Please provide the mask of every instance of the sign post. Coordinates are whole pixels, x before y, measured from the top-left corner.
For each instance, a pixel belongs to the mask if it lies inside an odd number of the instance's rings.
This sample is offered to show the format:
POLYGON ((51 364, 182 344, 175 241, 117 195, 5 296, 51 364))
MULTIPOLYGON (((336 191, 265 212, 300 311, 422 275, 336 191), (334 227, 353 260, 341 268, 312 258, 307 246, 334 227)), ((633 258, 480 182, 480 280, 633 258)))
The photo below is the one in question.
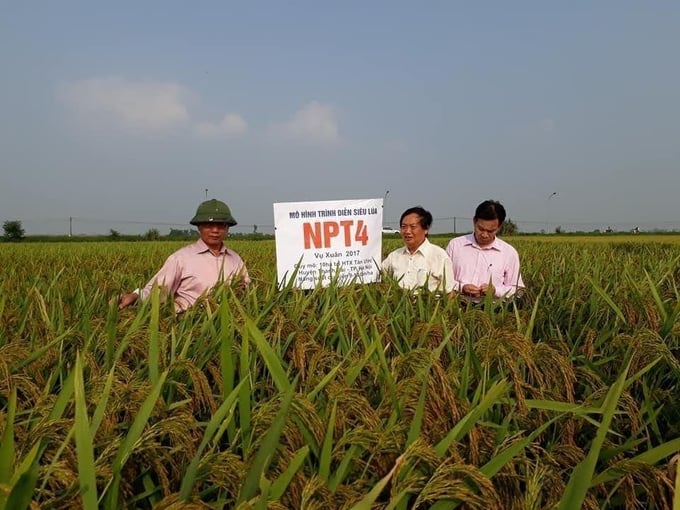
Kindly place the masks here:
POLYGON ((366 199, 311 202, 279 203, 274 204, 274 217, 278 282, 280 286, 287 285, 295 274, 294 288, 311 289, 318 285, 327 286, 334 282, 341 285, 379 281, 381 256, 383 199, 366 199))

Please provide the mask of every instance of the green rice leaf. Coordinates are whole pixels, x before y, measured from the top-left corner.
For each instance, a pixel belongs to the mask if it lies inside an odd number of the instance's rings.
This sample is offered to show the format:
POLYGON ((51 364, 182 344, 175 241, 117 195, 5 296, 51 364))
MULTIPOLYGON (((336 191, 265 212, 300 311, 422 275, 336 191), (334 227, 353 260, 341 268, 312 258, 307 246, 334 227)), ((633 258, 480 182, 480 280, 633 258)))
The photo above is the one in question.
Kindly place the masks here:
POLYGON ((351 510, 372 510, 373 505, 394 475, 403 461, 403 456, 401 456, 396 459, 395 464, 388 474, 383 477, 360 501, 351 508, 351 510))
POLYGON ((83 372, 81 356, 77 353, 74 371, 75 375, 74 387, 75 391, 75 436, 78 464, 79 492, 84 510, 97 510, 98 504, 94 456, 94 450, 89 420, 87 413, 87 405, 84 387, 83 372))
POLYGON ((435 447, 435 451, 439 457, 443 457, 446 453, 450 445, 455 441, 460 441, 469 431, 484 415, 492 406, 498 404, 505 396, 510 388, 510 384, 506 380, 501 380, 494 383, 481 400, 477 406, 476 406, 456 424, 446 436, 435 447))
POLYGON ((308 446, 304 446, 298 450, 286 469, 271 485, 270 489, 269 498, 272 501, 278 501, 283 495, 296 473, 300 470, 309 454, 310 450, 308 446))
POLYGON ((0 484, 7 484, 11 479, 14 467, 15 444, 14 441, 14 424, 16 408, 16 387, 13 386, 10 393, 7 411, 5 418, 5 428, 2 434, 0 446, 0 484))
POLYGON ((255 345, 266 365, 279 392, 286 392, 291 388, 291 384, 288 379, 287 375, 280 358, 260 330, 256 326, 252 319, 245 317, 246 325, 250 338, 255 345))
POLYGON ((36 442, 23 460, 18 466, 9 482, 10 491, 8 495, 0 491, 0 510, 23 510, 28 508, 32 499, 38 479, 39 471, 39 458, 40 442, 36 442))
POLYGON ((145 428, 152 413, 159 396, 167 375, 167 370, 160 375, 158 381, 142 404, 136 416, 116 454, 111 467, 113 476, 105 491, 106 495, 106 508, 113 510, 119 507, 118 501, 120 478, 123 467, 128 459, 133 453, 135 445, 140 438, 145 428))
POLYGON ((617 479, 626 474, 624 471, 619 469, 619 465, 633 462, 653 465, 665 458, 669 457, 680 451, 680 438, 676 438, 644 452, 631 458, 627 458, 609 468, 598 475, 592 478, 590 485, 592 487, 603 483, 607 483, 617 479))
POLYGON ((106 407, 111 393, 115 372, 115 363, 109 371, 102 394, 101 395, 98 400, 97 406, 93 415, 90 427, 90 434, 93 439, 105 415, 106 407))
POLYGON ((626 381, 626 377, 630 364, 630 360, 608 392, 602 407, 603 411, 602 421, 585 459, 578 464, 572 473, 564 493, 559 503, 559 510, 569 510, 581 507, 592 481, 597 461, 608 430, 626 381))
POLYGON ((410 446, 420 435, 424 415, 425 399, 427 392, 428 378, 424 376, 419 398, 409 430, 408 436, 406 442, 406 447, 410 446))
POLYGON ((627 321, 623 313, 619 307, 615 303, 612 299, 600 286, 596 284, 592 277, 588 276, 587 278, 591 285, 593 289, 609 306, 615 313, 622 323, 627 324, 627 321))
POLYGON ((272 456, 278 447, 280 437, 285 425, 286 417, 294 396, 294 391, 292 388, 282 394, 282 400, 280 408, 276 415, 261 444, 245 477, 238 500, 239 503, 250 500, 256 493, 260 481, 260 477, 264 476, 272 456))
POLYGON ((328 423, 319 461, 319 476, 324 482, 328 482, 330 471, 330 466, 332 458, 333 438, 337 407, 337 400, 333 404, 329 418, 328 423))
POLYGON ((148 357, 149 377, 152 385, 156 385, 159 379, 160 350, 159 345, 159 324, 160 302, 160 290, 155 284, 150 294, 151 310, 149 328, 149 353, 148 357))
POLYGON ((232 391, 220 406, 209 421, 200 444, 184 474, 180 489, 180 500, 185 502, 189 501, 198 472, 198 468, 204 451, 210 442, 219 440, 219 436, 218 432, 224 430, 223 426, 227 420, 225 419, 227 415, 233 412, 241 387, 246 382, 243 379, 232 391))

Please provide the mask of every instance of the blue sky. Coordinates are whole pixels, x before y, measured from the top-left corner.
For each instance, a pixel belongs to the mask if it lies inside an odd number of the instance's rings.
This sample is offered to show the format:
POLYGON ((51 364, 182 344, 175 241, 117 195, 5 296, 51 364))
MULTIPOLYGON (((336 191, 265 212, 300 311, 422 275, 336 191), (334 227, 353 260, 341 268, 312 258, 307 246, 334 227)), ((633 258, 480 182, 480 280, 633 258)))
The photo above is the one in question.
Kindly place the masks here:
MULTIPOLYGON (((119 2, 16 2, 5 5, 0 20, 0 220, 21 219, 28 234, 67 232, 69 217, 74 217, 74 233, 140 232, 156 225, 164 233, 172 226, 186 225, 205 194, 228 202, 243 231, 271 229, 273 202, 384 197, 386 190, 385 223, 395 225, 403 209, 419 203, 433 212, 436 231, 453 231, 453 217, 470 219, 478 202, 488 198, 499 199, 524 231, 561 225, 568 229, 680 228, 676 199, 680 185, 680 3, 671 2, 256 2, 119 2)), ((469 219, 459 219, 458 230, 467 228, 469 219)))

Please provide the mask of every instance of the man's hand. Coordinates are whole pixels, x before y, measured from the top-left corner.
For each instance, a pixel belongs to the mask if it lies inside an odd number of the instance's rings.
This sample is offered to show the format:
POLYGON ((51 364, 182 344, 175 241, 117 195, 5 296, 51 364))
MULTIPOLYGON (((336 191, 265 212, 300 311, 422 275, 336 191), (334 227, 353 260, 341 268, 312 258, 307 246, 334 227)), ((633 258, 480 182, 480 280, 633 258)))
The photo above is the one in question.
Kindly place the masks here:
POLYGON ((462 293, 465 295, 473 297, 480 297, 481 293, 483 292, 481 288, 475 285, 471 284, 464 284, 462 288, 462 293))
POLYGON ((138 298, 138 294, 134 292, 130 293, 119 295, 118 302, 118 306, 119 310, 123 309, 135 303, 138 298))
POLYGON ((485 283, 479 287, 480 291, 480 294, 485 295, 489 292, 493 295, 494 295, 495 291, 494 286, 489 284, 485 283))

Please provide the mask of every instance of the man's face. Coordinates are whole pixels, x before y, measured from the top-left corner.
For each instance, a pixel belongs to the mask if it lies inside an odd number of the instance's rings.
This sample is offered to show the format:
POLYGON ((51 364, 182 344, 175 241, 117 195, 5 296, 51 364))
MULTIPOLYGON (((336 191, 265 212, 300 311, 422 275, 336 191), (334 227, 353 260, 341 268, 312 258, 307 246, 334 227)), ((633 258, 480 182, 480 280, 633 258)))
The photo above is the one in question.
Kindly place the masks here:
POLYGON ((400 231, 403 240, 407 248, 412 252, 416 250, 426 239, 427 230, 421 227, 421 217, 415 212, 404 217, 401 222, 400 231))
POLYGON ((475 240, 480 247, 484 247, 493 243, 500 226, 498 219, 491 220, 477 219, 473 221, 475 240))
POLYGON ((209 223, 199 223, 198 226, 199 234, 202 241, 211 249, 219 249, 221 246, 229 230, 229 226, 225 223, 211 222, 209 223))

